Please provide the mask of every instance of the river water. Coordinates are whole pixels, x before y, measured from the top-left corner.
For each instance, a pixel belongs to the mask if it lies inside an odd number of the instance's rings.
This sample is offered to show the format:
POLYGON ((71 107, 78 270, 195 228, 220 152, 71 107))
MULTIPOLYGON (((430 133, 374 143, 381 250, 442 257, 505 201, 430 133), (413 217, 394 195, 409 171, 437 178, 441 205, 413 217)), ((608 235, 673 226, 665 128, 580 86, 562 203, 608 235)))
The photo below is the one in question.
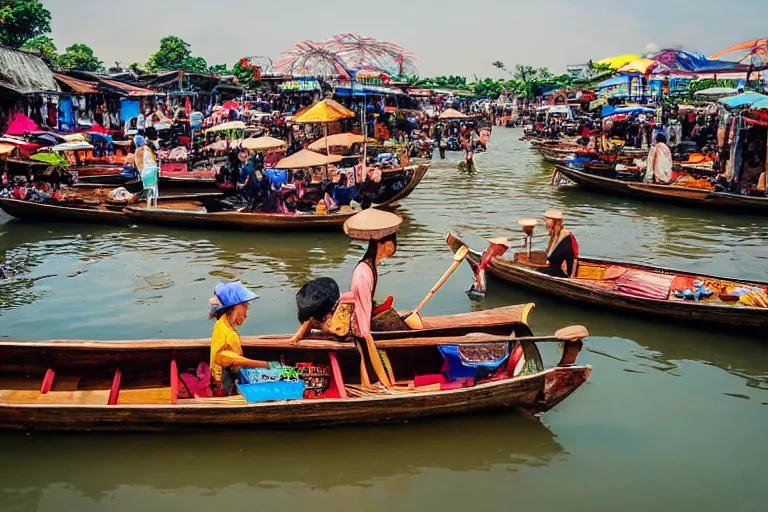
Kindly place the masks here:
MULTIPOLYGON (((764 483, 768 453, 768 335, 742 336, 572 305, 491 281, 485 302, 474 305, 463 292, 471 285, 472 273, 465 264, 426 307, 425 314, 453 313, 523 302, 538 304, 530 320, 536 334, 550 333, 569 323, 585 324, 592 334, 579 360, 594 366, 591 380, 561 405, 538 419, 515 413, 427 421, 402 425, 298 431, 171 434, 0 434, 0 511, 286 510, 299 507, 316 511, 483 510, 534 507, 539 510, 766 510, 768 487, 764 483)), ((333 276, 344 289, 363 247, 339 234, 271 234, 22 223, 0 218, 0 258, 19 274, 0 286, 0 337, 23 339, 118 339, 206 337, 212 326, 207 319, 207 301, 217 281, 239 278, 261 295, 241 333, 290 333, 296 328, 294 293, 308 278, 333 276)), ((582 254, 768 281, 768 222, 760 218, 645 203, 549 186, 552 168, 519 139, 518 130, 496 129, 488 152, 476 158, 480 172, 471 177, 457 172, 458 152, 436 165, 398 211, 404 218, 398 254, 382 266, 379 294, 396 296, 396 305, 404 309, 416 305, 452 261, 443 239, 448 231, 456 231, 477 248, 486 246, 481 237, 520 234, 515 220, 555 207, 565 211, 567 226, 578 236, 582 254)))

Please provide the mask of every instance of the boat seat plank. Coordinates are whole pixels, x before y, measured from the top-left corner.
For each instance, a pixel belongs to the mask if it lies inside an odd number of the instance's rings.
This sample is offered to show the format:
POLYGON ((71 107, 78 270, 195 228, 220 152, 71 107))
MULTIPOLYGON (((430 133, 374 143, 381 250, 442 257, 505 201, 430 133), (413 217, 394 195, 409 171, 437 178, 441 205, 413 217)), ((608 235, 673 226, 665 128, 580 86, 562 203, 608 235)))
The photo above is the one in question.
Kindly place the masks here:
POLYGON ((221 404, 234 405, 247 404, 245 397, 241 395, 234 395, 226 397, 219 397, 199 398, 185 399, 179 400, 179 405, 190 404, 221 404))
POLYGON ((171 387, 158 387, 156 388, 130 389, 121 389, 118 396, 117 403, 119 405, 163 404, 168 404, 172 403, 172 391, 171 387))
POLYGON ((0 397, 0 402, 8 404, 48 404, 71 405, 106 405, 108 401, 110 392, 109 390, 78 391, 51 391, 46 394, 40 394, 38 389, 34 391, 20 390, 15 391, 4 391, 0 397))

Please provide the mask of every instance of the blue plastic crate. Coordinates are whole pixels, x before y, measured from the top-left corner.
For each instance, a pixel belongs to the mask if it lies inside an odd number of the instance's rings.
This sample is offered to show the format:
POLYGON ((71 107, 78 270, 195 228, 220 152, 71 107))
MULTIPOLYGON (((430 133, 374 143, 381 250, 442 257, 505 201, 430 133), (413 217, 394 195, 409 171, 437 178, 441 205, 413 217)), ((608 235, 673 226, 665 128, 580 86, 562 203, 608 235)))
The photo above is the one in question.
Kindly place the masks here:
POLYGON ((281 400, 291 400, 302 399, 305 391, 305 386, 303 381, 279 381, 251 384, 237 384, 237 388, 240 394, 244 396, 248 403, 281 400))

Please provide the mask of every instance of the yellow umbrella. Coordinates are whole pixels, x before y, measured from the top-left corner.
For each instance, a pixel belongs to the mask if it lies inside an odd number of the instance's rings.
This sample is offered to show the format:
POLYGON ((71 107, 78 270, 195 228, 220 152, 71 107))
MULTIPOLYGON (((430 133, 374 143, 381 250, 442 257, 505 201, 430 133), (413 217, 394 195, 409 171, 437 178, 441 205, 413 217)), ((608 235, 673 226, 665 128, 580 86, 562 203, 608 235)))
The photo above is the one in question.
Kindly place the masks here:
POLYGON ((367 139, 361 135, 350 133, 342 133, 340 134, 330 135, 317 140, 308 146, 308 149, 315 151, 319 151, 328 147, 342 147, 349 148, 354 144, 361 143, 367 140, 369 142, 375 142, 375 139, 368 138, 367 139))
POLYGON ((331 163, 339 162, 343 157, 336 155, 324 155, 307 150, 302 150, 279 161, 275 166, 277 169, 293 169, 313 167, 325 166, 331 163))
POLYGON ((635 54, 626 54, 613 57, 606 58, 595 62, 595 64, 602 65, 607 65, 613 69, 616 70, 634 61, 643 58, 639 55, 635 54))
POLYGON ((657 61, 645 58, 639 58, 621 67, 617 70, 619 73, 630 74, 636 73, 638 74, 647 75, 660 65, 657 61))
POLYGON ((265 151, 278 149, 286 147, 288 142, 269 136, 261 136, 263 137, 245 139, 242 144, 242 147, 249 150, 261 151, 265 151))
POLYGON ((295 116, 293 122, 297 124, 320 123, 327 123, 337 121, 342 119, 355 117, 355 113, 333 100, 329 99, 325 99, 308 108, 302 110, 295 116))

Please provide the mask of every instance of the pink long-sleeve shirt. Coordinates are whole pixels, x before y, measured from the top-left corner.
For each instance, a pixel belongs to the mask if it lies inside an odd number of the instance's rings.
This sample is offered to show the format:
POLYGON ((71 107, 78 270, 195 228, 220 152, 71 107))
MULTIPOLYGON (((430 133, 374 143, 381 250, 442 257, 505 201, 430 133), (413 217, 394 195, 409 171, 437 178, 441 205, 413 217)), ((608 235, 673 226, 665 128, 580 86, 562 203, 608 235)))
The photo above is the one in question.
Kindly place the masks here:
POLYGON ((357 334, 362 337, 366 337, 371 331, 371 318, 373 306, 373 293, 375 281, 373 272, 369 265, 365 263, 359 263, 355 268, 353 272, 350 291, 340 296, 339 304, 352 304, 354 307, 354 313, 357 326, 359 331, 357 334))

